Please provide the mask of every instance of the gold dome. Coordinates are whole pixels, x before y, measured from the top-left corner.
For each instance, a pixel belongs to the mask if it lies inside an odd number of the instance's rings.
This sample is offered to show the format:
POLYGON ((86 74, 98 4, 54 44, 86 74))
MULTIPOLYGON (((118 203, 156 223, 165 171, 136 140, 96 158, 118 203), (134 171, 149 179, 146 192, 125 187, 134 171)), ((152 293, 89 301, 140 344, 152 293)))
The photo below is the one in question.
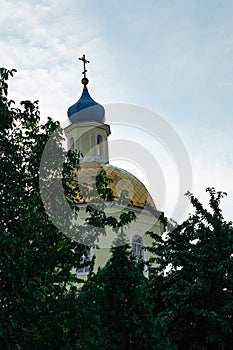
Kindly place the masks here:
POLYGON ((79 192, 74 199, 77 204, 82 204, 97 200, 99 196, 96 183, 98 178, 97 176, 102 172, 105 172, 107 178, 112 180, 105 186, 111 189, 114 198, 114 202, 118 202, 119 204, 128 202, 128 204, 134 207, 143 209, 144 208, 155 210, 157 210, 152 198, 144 185, 133 175, 127 171, 108 164, 107 165, 103 165, 96 162, 81 162, 75 176, 75 183, 78 183, 79 187, 79 192))

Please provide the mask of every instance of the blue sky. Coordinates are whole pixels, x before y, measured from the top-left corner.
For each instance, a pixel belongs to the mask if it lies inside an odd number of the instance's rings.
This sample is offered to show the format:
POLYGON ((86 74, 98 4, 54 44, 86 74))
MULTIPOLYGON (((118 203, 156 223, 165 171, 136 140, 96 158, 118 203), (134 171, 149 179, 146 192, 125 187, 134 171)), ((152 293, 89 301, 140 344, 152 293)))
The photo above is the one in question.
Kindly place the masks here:
MULTIPOLYGON (((213 186, 228 193, 223 206, 225 217, 232 220, 233 189, 232 176, 233 168, 232 141, 233 119, 232 97, 233 87, 233 2, 229 0, 189 0, 147 0, 143 2, 136 0, 100 0, 34 1, 0 0, 0 65, 10 68, 17 68, 18 72, 10 85, 12 97, 18 102, 24 99, 39 100, 43 119, 48 115, 65 122, 67 109, 79 96, 81 92, 80 80, 81 76, 81 67, 77 60, 84 52, 91 62, 88 68, 91 95, 99 102, 106 104, 118 102, 141 106, 160 113, 175 129, 183 141, 192 163, 193 175, 193 192, 204 201, 206 197, 204 191, 207 186, 213 186)), ((177 180, 172 174, 167 181, 176 186, 177 180)), ((168 215, 172 215, 172 209, 165 205, 163 209, 168 215)), ((167 203, 174 194, 167 188, 167 203)), ((122 131, 116 129, 113 138, 117 139, 122 131)), ((124 163, 124 166, 132 170, 132 165, 124 163)), ((145 117, 145 127, 150 128, 145 117)), ((152 143, 146 147, 152 149, 152 143)))

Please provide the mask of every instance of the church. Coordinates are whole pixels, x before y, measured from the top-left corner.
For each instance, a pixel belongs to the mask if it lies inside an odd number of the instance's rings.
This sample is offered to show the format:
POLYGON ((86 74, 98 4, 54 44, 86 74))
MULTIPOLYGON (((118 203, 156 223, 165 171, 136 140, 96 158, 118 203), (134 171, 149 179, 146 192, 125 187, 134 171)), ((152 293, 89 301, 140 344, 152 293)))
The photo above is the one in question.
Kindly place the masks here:
MULTIPOLYGON (((105 209, 108 215, 116 218, 120 217, 121 213, 130 211, 135 214, 136 219, 131 222, 127 227, 124 227, 124 234, 132 249, 133 254, 147 260, 148 254, 143 247, 149 246, 151 238, 144 233, 147 231, 152 231, 162 235, 164 229, 158 218, 160 214, 151 196, 144 185, 133 175, 127 171, 109 164, 109 159, 108 138, 111 133, 110 125, 107 124, 105 118, 105 110, 103 106, 95 101, 90 95, 87 86, 89 81, 86 75, 87 70, 85 65, 90 62, 83 56, 79 59, 83 62, 84 68, 82 82, 83 90, 78 101, 68 108, 68 124, 65 129, 65 135, 67 139, 67 146, 69 150, 76 151, 79 156, 79 167, 76 176, 76 180, 79 184, 79 194, 76 199, 79 209, 79 217, 80 223, 84 225, 87 218, 86 208, 88 204, 90 207, 96 200, 101 201, 96 190, 92 196, 85 191, 87 185, 91 185, 96 189, 95 185, 96 179, 99 173, 104 170, 107 178, 112 180, 107 184, 113 195, 113 204, 105 202, 105 209)), ((88 256, 83 256, 83 262, 90 260, 95 254, 95 270, 100 266, 104 266, 110 256, 110 249, 114 244, 117 235, 111 227, 106 227, 104 230, 105 234, 100 233, 97 241, 90 244, 88 256)), ((78 276, 86 276, 89 272, 89 266, 85 266, 76 271, 78 276)))

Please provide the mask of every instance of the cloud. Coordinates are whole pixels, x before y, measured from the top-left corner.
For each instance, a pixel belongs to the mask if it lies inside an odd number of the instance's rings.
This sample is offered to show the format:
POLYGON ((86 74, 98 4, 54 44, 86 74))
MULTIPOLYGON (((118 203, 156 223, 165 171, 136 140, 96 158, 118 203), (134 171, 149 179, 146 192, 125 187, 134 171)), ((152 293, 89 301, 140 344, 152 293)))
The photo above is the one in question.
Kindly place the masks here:
POLYGON ((44 1, 3 1, 1 3, 1 12, 0 16, 1 22, 0 29, 2 39, 0 44, 1 60, 1 65, 10 68, 17 68, 18 72, 14 81, 11 85, 13 97, 20 100, 27 98, 40 99, 42 114, 53 114, 55 118, 62 120, 66 119, 66 111, 69 105, 74 103, 74 99, 79 97, 82 87, 80 83, 82 69, 77 60, 78 55, 85 53, 91 58, 92 65, 89 74, 94 96, 108 100, 110 95, 111 85, 107 80, 113 80, 113 70, 108 59, 109 54, 99 33, 98 22, 92 17, 87 16, 79 2, 75 1, 63 2, 52 1, 48 3, 44 1))
POLYGON ((215 170, 214 184, 233 194, 229 173, 232 174, 232 96, 233 45, 232 1, 222 0, 221 4, 212 0, 189 2, 185 0, 177 1, 148 0, 146 3, 130 0, 114 2, 104 0, 100 2, 71 0, 67 1, 23 0, 1 0, 0 9, 0 44, 1 66, 19 69, 10 85, 10 96, 17 101, 26 99, 39 100, 43 118, 49 115, 61 121, 66 120, 66 109, 80 97, 82 87, 80 83, 82 69, 76 57, 85 53, 91 62, 88 71, 90 91, 93 98, 101 103, 122 102, 143 105, 154 110, 160 110, 182 135, 194 163, 195 175, 198 186, 204 188, 212 178, 215 170))

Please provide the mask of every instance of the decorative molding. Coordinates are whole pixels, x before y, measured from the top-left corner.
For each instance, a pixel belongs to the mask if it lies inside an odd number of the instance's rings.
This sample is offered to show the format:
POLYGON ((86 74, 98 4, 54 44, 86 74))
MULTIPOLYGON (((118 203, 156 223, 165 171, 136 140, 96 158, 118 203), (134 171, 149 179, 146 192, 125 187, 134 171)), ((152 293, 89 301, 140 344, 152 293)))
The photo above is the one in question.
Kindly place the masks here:
POLYGON ((90 122, 85 122, 73 123, 69 125, 64 129, 65 133, 68 133, 74 129, 78 128, 89 127, 97 127, 106 131, 108 137, 111 133, 110 126, 108 124, 104 124, 98 123, 94 121, 88 121, 90 122))

